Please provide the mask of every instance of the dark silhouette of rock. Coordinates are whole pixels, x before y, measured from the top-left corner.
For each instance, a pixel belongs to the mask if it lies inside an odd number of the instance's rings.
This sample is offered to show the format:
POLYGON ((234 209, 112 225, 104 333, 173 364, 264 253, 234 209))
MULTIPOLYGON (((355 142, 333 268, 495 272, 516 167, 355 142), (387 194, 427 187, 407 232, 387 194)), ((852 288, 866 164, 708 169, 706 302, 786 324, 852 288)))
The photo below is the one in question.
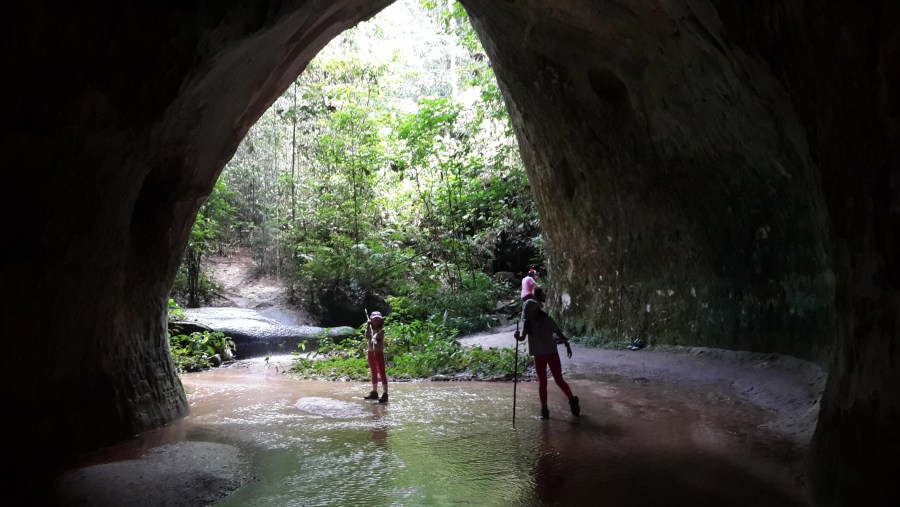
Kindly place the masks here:
MULTIPOLYGON (((647 342, 778 352, 813 359, 831 370, 810 455, 809 492, 816 505, 900 504, 892 472, 900 467, 900 233, 900 34, 900 4, 886 0, 857 3, 827 0, 811 5, 765 0, 752 6, 720 0, 648 2, 549 0, 463 0, 490 58, 508 104, 547 239, 550 305, 575 332, 633 334, 647 342)), ((186 413, 185 395, 166 350, 165 300, 196 212, 248 128, 334 34, 375 13, 388 1, 330 0, 58 7, 19 0, 4 6, 0 22, 4 68, 9 68, 4 112, 9 128, 1 140, 6 166, 2 215, 8 217, 0 286, 3 292, 0 320, 11 359, 0 382, 6 413, 1 451, 25 475, 71 455, 164 424, 186 413)))
POLYGON ((14 193, 0 204, 4 216, 13 217, 5 234, 18 246, 5 248, 0 277, 3 296, 2 330, 12 340, 8 349, 13 365, 1 374, 6 420, 0 450, 24 477, 41 477, 52 463, 61 466, 71 454, 116 441, 184 416, 187 409, 185 394, 166 348, 165 302, 195 214, 212 189, 217 176, 251 125, 334 35, 372 15, 389 2, 379 0, 295 1, 255 4, 228 0, 164 6, 145 4, 97 5, 74 9, 17 1, 3 6, 0 21, 4 42, 0 59, 15 77, 7 88, 13 99, 2 106, 7 120, 16 126, 0 140, 9 168, 4 187, 14 193))
POLYGON ((811 500, 819 505, 900 505, 900 490, 892 485, 892 470, 900 469, 900 322, 900 57, 900 6, 895 2, 819 2, 815 9, 771 0, 747 6, 721 1, 647 3, 631 2, 491 2, 463 0, 485 47, 509 106, 548 244, 550 305, 577 334, 603 334, 663 343, 786 353, 818 361, 831 371, 812 448, 809 488, 811 500))

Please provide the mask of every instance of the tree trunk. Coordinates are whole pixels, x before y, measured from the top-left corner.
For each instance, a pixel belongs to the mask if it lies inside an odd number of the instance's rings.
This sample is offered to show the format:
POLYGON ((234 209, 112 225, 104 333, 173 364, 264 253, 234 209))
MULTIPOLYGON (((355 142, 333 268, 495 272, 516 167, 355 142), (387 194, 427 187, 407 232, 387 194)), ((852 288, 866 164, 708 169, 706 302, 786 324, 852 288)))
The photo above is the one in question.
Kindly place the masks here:
POLYGON ((196 308, 200 306, 199 301, 199 278, 200 270, 201 252, 189 246, 188 251, 188 261, 187 265, 188 271, 188 306, 192 308, 196 308))

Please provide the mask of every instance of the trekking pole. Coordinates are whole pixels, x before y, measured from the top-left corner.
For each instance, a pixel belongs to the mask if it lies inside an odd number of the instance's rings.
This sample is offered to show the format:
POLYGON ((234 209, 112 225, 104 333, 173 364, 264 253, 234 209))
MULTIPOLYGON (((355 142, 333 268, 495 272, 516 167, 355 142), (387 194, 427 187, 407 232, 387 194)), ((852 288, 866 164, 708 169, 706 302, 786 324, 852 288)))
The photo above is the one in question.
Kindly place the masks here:
MULTIPOLYGON (((514 385, 513 402, 512 425, 514 429, 515 427, 516 403, 517 374, 518 360, 518 355, 519 349, 518 345, 519 341, 517 338, 514 338, 516 343, 515 342, 516 351, 515 349, 514 376, 514 385)), ((516 335, 519 331, 519 319, 517 319, 516 335)))

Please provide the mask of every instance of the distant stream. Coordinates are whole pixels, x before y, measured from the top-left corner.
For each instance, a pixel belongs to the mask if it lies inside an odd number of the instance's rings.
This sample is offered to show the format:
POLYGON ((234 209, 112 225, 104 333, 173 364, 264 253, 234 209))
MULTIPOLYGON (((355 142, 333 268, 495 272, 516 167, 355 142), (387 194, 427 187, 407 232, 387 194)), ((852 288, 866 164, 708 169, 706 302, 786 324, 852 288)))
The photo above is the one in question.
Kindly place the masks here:
POLYGON ((315 345, 320 337, 324 335, 337 338, 349 336, 356 332, 354 328, 347 326, 328 328, 292 324, 293 318, 288 312, 280 311, 274 306, 262 310, 232 307, 205 307, 193 309, 185 309, 185 322, 200 324, 215 331, 220 331, 232 338, 237 346, 237 358, 251 358, 274 354, 285 354, 300 350, 297 346, 302 342, 307 342, 308 349, 315 345))

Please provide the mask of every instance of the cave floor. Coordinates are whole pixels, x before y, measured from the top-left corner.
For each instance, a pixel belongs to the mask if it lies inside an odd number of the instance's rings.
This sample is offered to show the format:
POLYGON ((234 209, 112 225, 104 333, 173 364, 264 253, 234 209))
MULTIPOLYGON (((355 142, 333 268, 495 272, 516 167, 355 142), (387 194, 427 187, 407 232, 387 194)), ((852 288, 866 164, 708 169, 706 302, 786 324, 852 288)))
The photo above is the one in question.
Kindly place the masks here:
MULTIPOLYGON (((369 387, 366 383, 300 381, 285 373, 289 356, 240 361, 228 367, 183 376, 191 414, 176 423, 88 456, 61 477, 54 488, 54 500, 61 505, 437 505, 464 503, 483 505, 805 505, 802 460, 813 431, 825 374, 813 365, 790 357, 700 349, 646 349, 638 351, 574 348, 573 359, 562 358, 565 375, 582 404, 582 417, 569 415, 566 400, 552 382, 549 387, 551 419, 540 421, 536 381, 516 383, 516 425, 512 425, 513 382, 394 382, 391 387, 391 402, 383 405, 362 400, 369 387)), ((462 340, 469 345, 508 346, 512 343, 510 328, 462 340)))

